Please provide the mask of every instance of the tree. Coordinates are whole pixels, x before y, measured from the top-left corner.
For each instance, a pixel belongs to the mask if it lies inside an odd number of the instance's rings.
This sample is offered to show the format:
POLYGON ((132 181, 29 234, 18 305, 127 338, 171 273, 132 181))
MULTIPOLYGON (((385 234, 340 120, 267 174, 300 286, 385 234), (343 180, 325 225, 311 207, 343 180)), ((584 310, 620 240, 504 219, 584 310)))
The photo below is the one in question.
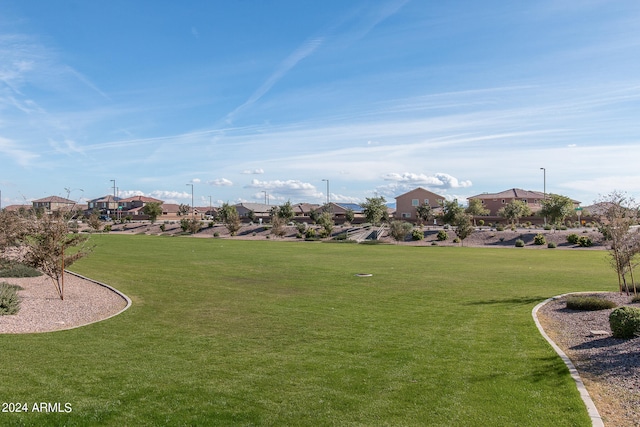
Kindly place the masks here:
POLYGON ((323 212, 318 219, 318 223, 322 228, 321 233, 321 237, 329 237, 331 234, 335 225, 332 214, 328 212, 323 212))
POLYGON ((480 216, 485 216, 489 215, 490 211, 489 209, 485 208, 480 199, 470 199, 468 205, 468 206, 465 210, 465 212, 473 217, 474 224, 475 226, 475 217, 480 216))
POLYGON ((239 215, 235 206, 224 203, 219 211, 219 215, 222 221, 232 236, 234 236, 241 227, 241 223, 239 215))
POLYGON ((574 212, 574 203, 570 198, 562 195, 550 194, 546 199, 542 201, 542 207, 539 212, 540 215, 549 219, 550 224, 558 224, 564 222, 565 218, 574 212))
POLYGON ((190 206, 187 204, 180 204, 178 208, 178 215, 181 216, 186 216, 189 214, 190 206))
POLYGON ((367 198, 365 202, 360 205, 363 207, 363 213, 367 221, 376 226, 380 224, 383 221, 387 220, 388 216, 385 197, 380 196, 379 197, 367 198))
POLYGON ((355 214, 353 210, 351 208, 347 208, 345 211, 345 218, 346 222, 351 223, 353 222, 355 218, 355 214))
POLYGON ((473 233, 475 229, 472 223, 472 217, 469 213, 462 212, 455 217, 454 223, 456 236, 460 239, 462 245, 463 245, 463 241, 473 233))
POLYGON ((498 211, 498 215, 510 221, 511 225, 514 226, 516 222, 518 222, 520 218, 531 215, 531 211, 529 207, 526 202, 519 200, 513 200, 498 211))
POLYGON ((389 228, 389 233, 393 239, 397 242, 405 240, 407 235, 410 233, 413 227, 409 222, 395 220, 390 223, 389 228))
POLYGON ((101 232, 102 224, 99 217, 99 213, 97 211, 93 211, 89 217, 87 222, 90 227, 91 228, 97 232, 101 232))
POLYGON ((640 252, 640 234, 637 229, 630 228, 638 223, 638 206, 633 199, 618 191, 614 191, 601 199, 597 204, 602 208, 599 217, 599 229, 605 239, 611 243, 610 249, 611 265, 617 271, 620 292, 625 291, 629 294, 629 287, 628 278, 635 294, 637 291, 633 271, 637 264, 637 256, 640 252))
POLYGON ((277 212, 277 216, 283 219, 285 223, 286 224, 287 224, 294 218, 295 214, 295 213, 291 204, 290 201, 288 201, 282 205, 278 207, 277 212))
POLYGON ((446 200, 441 202, 442 211, 439 215, 439 217, 444 224, 452 224, 455 222, 455 218, 461 213, 463 213, 463 208, 459 204, 457 200, 447 201, 446 200))
POLYGON ((148 202, 143 206, 142 210, 143 214, 148 215, 149 219, 152 224, 156 222, 157 218, 162 215, 162 206, 160 202, 148 202))
POLYGON ((419 220, 420 224, 429 222, 434 219, 434 214, 433 210, 429 204, 422 204, 416 207, 416 208, 418 220, 419 220))
POLYGON ((182 218, 180 222, 180 226, 183 232, 188 232, 192 234, 196 234, 200 230, 201 226, 200 220, 199 220, 195 218, 182 218))
POLYGON ((69 233, 68 218, 60 214, 53 213, 31 220, 21 244, 23 252, 23 263, 39 270, 52 279, 57 292, 61 300, 64 300, 64 279, 65 269, 76 261, 89 253, 91 249, 84 243, 88 240, 86 235, 69 233))

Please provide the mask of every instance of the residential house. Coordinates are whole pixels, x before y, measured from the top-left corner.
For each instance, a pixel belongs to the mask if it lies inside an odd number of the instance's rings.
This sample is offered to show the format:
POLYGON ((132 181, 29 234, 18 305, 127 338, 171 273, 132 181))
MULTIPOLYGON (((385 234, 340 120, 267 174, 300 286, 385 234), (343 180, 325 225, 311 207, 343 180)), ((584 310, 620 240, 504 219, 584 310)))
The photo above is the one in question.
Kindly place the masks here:
POLYGON ((331 202, 329 205, 330 212, 333 214, 334 219, 338 220, 346 218, 346 214, 348 210, 352 210, 354 214, 354 218, 361 218, 365 215, 363 214, 364 208, 356 203, 337 203, 331 202))
POLYGON ((118 205, 120 206, 118 207, 121 216, 129 216, 135 219, 142 219, 146 218, 142 211, 144 206, 148 203, 158 203, 163 204, 162 200, 144 196, 135 196, 119 200, 118 205))
POLYGON ((69 211, 78 207, 75 201, 64 198, 57 196, 50 196, 48 197, 32 201, 32 207, 36 210, 43 210, 46 212, 50 213, 54 211, 69 211))
POLYGON ((256 219, 263 219, 269 218, 271 210, 275 205, 271 205, 259 203, 239 203, 235 205, 235 206, 240 218, 250 218, 252 214, 250 213, 252 212, 256 219))
POLYGON ((521 201, 527 204, 532 213, 534 214, 542 208, 542 202, 546 196, 543 192, 524 190, 516 188, 512 188, 498 193, 485 193, 470 197, 467 200, 479 199, 484 207, 489 210, 488 216, 498 216, 498 213, 501 208, 513 201, 521 201))
POLYGON ((423 205, 427 205, 434 209, 440 208, 445 199, 445 197, 420 187, 395 197, 396 201, 395 218, 410 221, 416 221, 418 218, 417 211, 417 207, 423 205))
POLYGON ((120 198, 116 197, 112 195, 106 195, 106 196, 88 201, 87 209, 91 212, 97 211, 102 214, 106 214, 108 215, 114 213, 118 210, 120 198))
POLYGON ((322 206, 318 204, 302 203, 298 203, 294 205, 293 204, 292 208, 296 217, 309 217, 312 211, 319 209, 322 206))

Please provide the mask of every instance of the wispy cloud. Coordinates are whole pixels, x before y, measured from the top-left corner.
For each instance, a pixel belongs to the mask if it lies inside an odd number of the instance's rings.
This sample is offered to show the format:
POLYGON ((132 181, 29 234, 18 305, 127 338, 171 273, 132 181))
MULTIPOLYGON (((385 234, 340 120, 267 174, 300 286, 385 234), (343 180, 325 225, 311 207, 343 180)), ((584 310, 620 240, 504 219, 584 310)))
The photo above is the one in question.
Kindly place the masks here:
POLYGON ((392 181, 405 184, 418 185, 425 185, 430 187, 441 188, 445 189, 470 187, 473 183, 469 180, 462 180, 462 181, 455 177, 445 173, 436 173, 433 175, 427 175, 423 173, 412 173, 407 172, 403 173, 388 173, 383 175, 382 178, 387 181, 392 181))
POLYGON ((233 182, 231 180, 224 178, 219 178, 209 181, 206 183, 212 186, 223 187, 228 187, 233 186, 233 182))
POLYGON ((6 138, 0 137, 0 153, 2 153, 10 158, 18 164, 22 166, 31 166, 35 160, 39 158, 38 154, 25 150, 18 148, 14 142, 6 138))
POLYGON ((245 102, 228 114, 225 120, 228 123, 232 123, 236 115, 248 108, 270 91, 273 86, 281 79, 302 60, 313 53, 323 42, 323 37, 318 37, 306 41, 294 51, 291 55, 287 57, 269 77, 245 102))

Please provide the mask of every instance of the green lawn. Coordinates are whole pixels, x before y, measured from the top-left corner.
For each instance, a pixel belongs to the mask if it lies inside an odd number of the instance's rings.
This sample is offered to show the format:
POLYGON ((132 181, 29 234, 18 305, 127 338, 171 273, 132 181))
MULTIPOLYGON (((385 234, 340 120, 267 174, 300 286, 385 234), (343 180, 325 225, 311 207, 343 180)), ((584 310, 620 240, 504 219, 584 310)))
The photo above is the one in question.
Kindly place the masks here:
POLYGON ((93 254, 73 266, 73 270, 118 288, 133 300, 133 307, 113 319, 70 331, 25 335, 0 335, 0 393, 3 402, 69 402, 73 409, 69 414, 0 413, 0 425, 222 425, 319 426, 323 425, 546 426, 590 426, 586 411, 565 366, 539 334, 530 315, 534 305, 550 296, 571 291, 618 289, 615 277, 602 251, 419 247, 131 236, 101 235, 92 237, 97 246, 93 254), (355 273, 372 273, 373 277, 359 278, 355 273))

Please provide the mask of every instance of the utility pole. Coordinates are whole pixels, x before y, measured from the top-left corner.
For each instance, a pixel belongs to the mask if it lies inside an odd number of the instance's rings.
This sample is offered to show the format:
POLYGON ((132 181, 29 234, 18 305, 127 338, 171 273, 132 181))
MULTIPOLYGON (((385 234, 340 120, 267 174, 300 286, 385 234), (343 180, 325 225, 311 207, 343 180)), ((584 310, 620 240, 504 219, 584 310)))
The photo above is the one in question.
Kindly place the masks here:
POLYGON ((327 194, 326 197, 327 201, 327 205, 329 205, 330 201, 329 188, 329 179, 322 179, 322 181, 326 181, 327 194))
POLYGON ((192 215, 194 219, 195 217, 195 210, 193 205, 194 203, 194 184, 190 183, 191 184, 186 184, 187 186, 191 186, 191 205, 192 215))

